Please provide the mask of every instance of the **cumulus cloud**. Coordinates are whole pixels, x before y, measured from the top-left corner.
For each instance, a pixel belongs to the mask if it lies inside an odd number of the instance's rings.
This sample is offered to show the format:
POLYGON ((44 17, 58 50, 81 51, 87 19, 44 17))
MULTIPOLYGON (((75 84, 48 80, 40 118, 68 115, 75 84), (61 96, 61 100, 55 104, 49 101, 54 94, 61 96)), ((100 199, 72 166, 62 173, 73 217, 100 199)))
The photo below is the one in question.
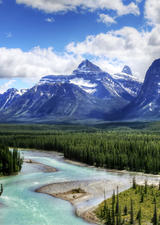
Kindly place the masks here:
POLYGON ((17 77, 28 78, 33 80, 36 81, 42 76, 49 74, 53 74, 57 75, 62 74, 69 74, 75 69, 75 65, 76 65, 81 62, 82 58, 81 56, 73 57, 74 56, 66 53, 62 55, 56 54, 52 48, 44 49, 38 48, 40 47, 36 47, 31 50, 27 52, 25 52, 20 49, 18 49, 0 48, 0 78, 12 78, 17 77))
POLYGON ((15 81, 16 80, 9 80, 9 81, 0 86, 0 94, 2 94, 7 90, 12 87, 12 86, 15 81))
POLYGON ((145 16, 146 18, 149 22, 150 23, 154 25, 156 24, 160 24, 160 5, 159 1, 155 0, 146 0, 145 5, 145 16))
POLYGON ((55 22, 55 19, 53 17, 49 17, 45 19, 46 22, 51 23, 55 22))
POLYGON ((125 27, 119 30, 115 31, 111 31, 107 33, 102 33, 94 36, 94 35, 89 36, 82 42, 76 43, 72 42, 66 48, 68 52, 72 52, 76 55, 82 55, 88 54, 95 57, 100 59, 98 61, 100 66, 106 70, 107 70, 107 65, 111 70, 114 66, 117 69, 124 64, 128 64, 133 69, 134 73, 141 78, 144 78, 145 73, 151 63, 154 59, 160 57, 159 51, 160 53, 160 39, 159 35, 157 35, 160 31, 160 27, 156 26, 151 32, 138 31, 134 28, 130 27, 125 27))
POLYGON ((45 11, 47 13, 63 12, 76 10, 76 9, 80 7, 83 9, 88 9, 92 11, 99 9, 107 9, 116 11, 118 15, 132 14, 137 15, 139 14, 139 9, 137 5, 133 2, 127 5, 123 4, 123 1, 121 0, 113 0, 115 1, 107 0, 86 0, 88 1, 80 0, 34 0, 16 0, 16 3, 19 4, 24 4, 30 7, 45 11))
POLYGON ((100 18, 96 21, 101 22, 107 25, 107 26, 110 25, 114 23, 116 23, 115 19, 110 16, 106 14, 100 14, 99 17, 100 18))
POLYGON ((142 31, 141 32, 131 27, 125 27, 119 30, 107 32, 108 33, 101 33, 97 35, 89 35, 84 41, 76 43, 72 42, 66 46, 66 50, 61 54, 56 53, 53 48, 43 49, 36 47, 26 52, 19 49, 0 48, 0 78, 11 78, 20 77, 29 79, 35 82, 41 77, 48 74, 53 74, 57 75, 64 74, 70 74, 87 55, 91 58, 93 62, 101 67, 105 71, 112 73, 120 71, 124 64, 129 65, 137 76, 143 80, 146 71, 153 60, 160 57, 160 36, 158 35, 160 32, 160 26, 156 25, 150 32, 142 31))

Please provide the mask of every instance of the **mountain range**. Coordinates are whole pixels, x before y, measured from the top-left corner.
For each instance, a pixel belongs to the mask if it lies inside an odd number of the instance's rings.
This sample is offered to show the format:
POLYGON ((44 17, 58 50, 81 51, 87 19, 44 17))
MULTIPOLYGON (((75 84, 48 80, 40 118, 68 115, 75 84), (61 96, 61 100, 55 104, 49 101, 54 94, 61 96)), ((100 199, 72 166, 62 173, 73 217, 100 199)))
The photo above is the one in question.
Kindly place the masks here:
POLYGON ((29 89, 18 90, 13 88, 0 95, 0 115, 1 121, 12 122, 51 122, 89 120, 104 120, 108 121, 113 120, 122 120, 145 119, 149 120, 158 118, 160 114, 160 96, 160 59, 154 61, 148 70, 143 84, 133 75, 129 66, 125 65, 120 73, 114 74, 109 74, 88 60, 84 60, 70 75, 49 75, 42 77, 38 83, 29 89))

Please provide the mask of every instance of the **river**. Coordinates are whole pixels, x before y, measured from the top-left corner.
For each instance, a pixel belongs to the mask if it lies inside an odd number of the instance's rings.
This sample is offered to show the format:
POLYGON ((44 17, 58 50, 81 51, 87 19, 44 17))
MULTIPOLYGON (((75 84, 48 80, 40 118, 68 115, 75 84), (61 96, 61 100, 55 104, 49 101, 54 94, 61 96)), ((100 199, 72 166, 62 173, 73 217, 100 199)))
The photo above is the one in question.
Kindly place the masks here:
MULTIPOLYGON (((118 184, 120 181, 124 183, 125 188, 128 188, 133 175, 129 173, 125 173, 107 172, 106 171, 88 167, 83 167, 67 163, 64 161, 62 156, 56 153, 51 153, 40 151, 21 151, 21 154, 27 159, 31 159, 38 162, 57 168, 58 172, 45 173, 36 169, 29 163, 24 163, 21 173, 19 175, 7 177, 0 178, 0 183, 2 183, 4 187, 4 191, 2 196, 0 198, 0 204, 2 205, 0 208, 0 224, 3 225, 87 225, 88 223, 83 220, 75 215, 73 206, 69 202, 56 198, 52 197, 48 195, 34 192, 34 190, 42 186, 47 184, 68 181, 84 180, 99 179, 106 179, 114 181, 118 184)), ((87 203, 92 205, 96 204, 103 199, 93 199, 91 202, 87 203)), ((160 178, 151 177, 152 180, 160 178)))

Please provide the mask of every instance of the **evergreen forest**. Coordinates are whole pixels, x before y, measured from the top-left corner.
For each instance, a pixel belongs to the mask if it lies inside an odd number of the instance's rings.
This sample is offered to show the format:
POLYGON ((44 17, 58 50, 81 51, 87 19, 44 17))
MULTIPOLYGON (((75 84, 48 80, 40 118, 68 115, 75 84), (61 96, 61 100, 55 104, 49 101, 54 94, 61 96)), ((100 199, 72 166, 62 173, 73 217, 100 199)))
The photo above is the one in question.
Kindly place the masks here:
POLYGON ((4 145, 0 145, 0 173, 1 177, 3 175, 11 175, 19 172, 21 169, 23 161, 18 150, 16 149, 11 150, 7 147, 4 145))
MULTIPOLYGON (((153 124, 149 123, 137 123, 105 124, 94 126, 72 125, 0 125, 0 141, 1 145, 7 146, 15 148, 39 149, 62 152, 66 158, 82 162, 99 167, 103 167, 108 169, 112 169, 134 171, 138 171, 147 173, 160 174, 160 123, 157 122, 153 124)), ((9 170, 18 171, 21 165, 17 151, 15 154, 17 158, 11 164, 7 163, 6 169, 6 173, 10 173, 9 170), (17 166, 13 166, 16 161, 17 166)), ((3 149, 2 147, 1 154, 5 151, 8 158, 13 156, 13 153, 3 149)))

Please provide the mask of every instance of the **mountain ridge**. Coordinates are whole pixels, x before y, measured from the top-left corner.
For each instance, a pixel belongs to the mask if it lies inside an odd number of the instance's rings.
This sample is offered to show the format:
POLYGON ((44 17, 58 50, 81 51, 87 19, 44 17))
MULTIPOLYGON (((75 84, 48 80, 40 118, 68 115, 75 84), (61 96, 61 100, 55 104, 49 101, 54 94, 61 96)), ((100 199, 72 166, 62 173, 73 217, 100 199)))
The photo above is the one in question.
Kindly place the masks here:
MULTIPOLYGON (((88 60, 84 60, 79 65, 76 70, 75 69, 71 75, 60 75, 58 76, 50 75, 42 77, 36 85, 25 91, 11 90, 16 93, 16 94, 5 108, 0 106, 0 112, 1 118, 5 118, 6 122, 12 120, 19 121, 39 121, 44 119, 53 121, 59 119, 65 120, 69 119, 78 120, 95 118, 93 119, 102 119, 106 118, 110 120, 114 115, 114 111, 120 110, 133 100, 141 87, 141 83, 132 75, 126 73, 116 74, 116 78, 103 70, 88 60)), ((0 96, 0 102, 6 94, 7 92, 0 96)))

